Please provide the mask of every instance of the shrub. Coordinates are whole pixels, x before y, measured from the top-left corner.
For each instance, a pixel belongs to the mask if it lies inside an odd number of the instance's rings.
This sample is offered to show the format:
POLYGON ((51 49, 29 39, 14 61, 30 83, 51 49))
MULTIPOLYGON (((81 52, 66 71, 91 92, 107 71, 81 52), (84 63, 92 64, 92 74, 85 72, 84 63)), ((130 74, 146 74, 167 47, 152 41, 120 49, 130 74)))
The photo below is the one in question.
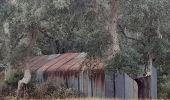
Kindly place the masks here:
POLYGON ((8 88, 5 82, 3 81, 1 81, 0 84, 0 96, 2 96, 8 93, 8 89, 6 88, 8 88))
POLYGON ((48 81, 47 81, 43 83, 37 84, 36 82, 32 81, 27 85, 27 88, 26 93, 27 93, 29 97, 33 97, 38 99, 47 98, 64 98, 73 97, 77 97, 81 95, 81 94, 83 94, 78 91, 71 88, 67 88, 63 85, 54 84, 54 82, 48 81))
POLYGON ((170 80, 169 82, 170 77, 168 76, 164 76, 162 77, 158 77, 159 80, 158 85, 158 96, 161 100, 162 98, 166 99, 170 98, 170 80), (162 83, 159 83, 160 82, 162 83))
POLYGON ((29 97, 35 97, 36 95, 35 91, 36 87, 35 82, 31 81, 31 82, 27 84, 26 88, 26 92, 29 97))
POLYGON ((53 87, 48 87, 48 90, 46 91, 48 95, 47 96, 54 98, 66 98, 75 97, 79 97, 80 92, 79 92, 76 90, 71 88, 67 88, 64 86, 58 86, 60 87, 55 87, 51 90, 53 91, 48 91, 53 87))
POLYGON ((11 86, 15 88, 17 87, 18 83, 18 81, 22 79, 24 75, 24 74, 21 70, 17 69, 12 69, 10 72, 10 76, 9 74, 6 78, 6 83, 11 86))

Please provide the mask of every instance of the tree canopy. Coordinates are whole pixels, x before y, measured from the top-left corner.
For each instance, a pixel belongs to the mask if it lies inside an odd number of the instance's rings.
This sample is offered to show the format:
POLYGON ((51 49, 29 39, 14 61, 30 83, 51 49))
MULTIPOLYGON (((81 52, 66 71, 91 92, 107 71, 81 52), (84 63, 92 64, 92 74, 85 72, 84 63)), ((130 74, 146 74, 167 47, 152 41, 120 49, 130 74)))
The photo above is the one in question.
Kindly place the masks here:
POLYGON ((169 63, 170 55, 170 0, 1 0, 0 5, 0 63, 7 64, 14 64, 23 59, 24 57, 45 54, 45 55, 69 52, 87 52, 90 57, 100 57, 105 63, 107 72, 112 75, 118 71, 126 72, 133 78, 143 74, 147 75, 151 66, 156 66, 158 70, 159 96, 169 96, 168 92, 164 93, 166 90, 161 88, 166 88, 170 81, 169 77, 170 61, 169 63), (145 71, 141 70, 145 69, 145 71))

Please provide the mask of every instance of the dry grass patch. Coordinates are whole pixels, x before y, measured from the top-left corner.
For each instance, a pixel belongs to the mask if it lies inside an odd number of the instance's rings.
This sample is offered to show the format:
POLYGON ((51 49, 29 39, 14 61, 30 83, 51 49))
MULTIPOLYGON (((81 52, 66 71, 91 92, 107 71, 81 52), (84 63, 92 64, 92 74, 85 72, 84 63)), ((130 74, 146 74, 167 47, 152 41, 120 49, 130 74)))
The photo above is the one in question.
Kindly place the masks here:
MULTIPOLYGON (((120 100, 120 99, 106 98, 72 98, 58 99, 53 98, 43 99, 30 99, 26 98, 24 99, 20 99, 23 100, 120 100)), ((0 98, 0 100, 2 99, 5 100, 16 100, 16 97, 3 97, 5 98, 0 98)))

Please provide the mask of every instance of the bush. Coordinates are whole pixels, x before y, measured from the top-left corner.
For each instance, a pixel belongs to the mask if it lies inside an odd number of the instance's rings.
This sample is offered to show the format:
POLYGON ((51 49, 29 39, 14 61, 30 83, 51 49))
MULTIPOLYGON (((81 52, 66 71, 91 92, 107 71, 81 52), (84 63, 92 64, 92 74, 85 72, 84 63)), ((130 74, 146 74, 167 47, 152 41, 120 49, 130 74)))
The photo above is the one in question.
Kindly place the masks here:
POLYGON ((64 86, 61 86, 56 89, 58 90, 55 90, 51 96, 57 98, 63 98, 74 97, 77 95, 74 95, 74 93, 73 89, 69 88, 65 88, 64 86))
POLYGON ((36 95, 35 91, 36 87, 35 82, 32 81, 28 84, 27 84, 26 88, 27 86, 26 91, 26 92, 29 97, 36 97, 36 95))
POLYGON ((3 79, 5 78, 1 78, 0 81, 0 96, 4 97, 5 96, 15 96, 16 94, 16 89, 18 84, 18 80, 22 79, 23 75, 23 74, 20 70, 14 69, 12 69, 6 78, 6 80, 3 79))
POLYGON ((27 93, 29 97, 38 98, 36 99, 49 98, 62 98, 75 97, 79 97, 81 93, 79 91, 69 88, 67 88, 63 85, 61 85, 55 84, 49 81, 39 84, 36 83, 32 81, 32 82, 27 85, 27 88, 26 93, 27 93))
MULTIPOLYGON (((35 98, 39 99, 46 98, 61 98, 78 97, 83 94, 74 89, 70 88, 66 88, 66 86, 64 85, 57 84, 55 79, 53 78, 50 79, 43 83, 37 83, 34 81, 32 81, 36 79, 32 78, 31 82, 28 84, 23 86, 23 88, 21 92, 21 96, 26 96, 30 98, 35 98)), ((18 81, 22 79, 24 73, 21 71, 17 69, 12 69, 9 76, 7 76, 5 81, 0 81, 0 96, 15 96, 16 94, 16 90, 18 85, 18 81)))
POLYGON ((5 95, 8 91, 7 86, 5 82, 1 81, 0 84, 0 96, 1 96, 5 95))
POLYGON ((14 88, 13 87, 8 85, 7 83, 6 85, 6 82, 1 80, 0 83, 0 97, 11 96, 15 96, 15 92, 16 93, 14 88))
POLYGON ((159 80, 158 85, 158 96, 160 99, 164 98, 165 99, 169 99, 170 97, 170 80, 169 82, 170 78, 169 76, 164 76, 162 77, 158 77, 159 80), (161 82, 161 83, 160 84, 160 82, 161 82))
POLYGON ((9 72, 11 73, 6 77, 6 83, 14 88, 16 88, 18 84, 18 81, 22 79, 24 75, 24 74, 21 70, 17 69, 13 69, 9 72))

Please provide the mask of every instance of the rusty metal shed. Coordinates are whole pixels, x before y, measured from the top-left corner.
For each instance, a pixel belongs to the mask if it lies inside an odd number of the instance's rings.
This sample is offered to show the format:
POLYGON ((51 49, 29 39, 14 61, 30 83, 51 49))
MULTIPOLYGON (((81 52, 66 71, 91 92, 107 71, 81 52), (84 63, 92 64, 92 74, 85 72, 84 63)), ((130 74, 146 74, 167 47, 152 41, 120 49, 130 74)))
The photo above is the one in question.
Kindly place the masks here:
POLYGON ((38 82, 42 82, 46 80, 50 77, 55 77, 55 82, 58 84, 64 84, 69 88, 73 88, 78 90, 84 93, 86 96, 91 97, 93 96, 98 97, 104 97, 104 68, 102 63, 99 63, 97 67, 93 69, 97 72, 92 76, 94 77, 89 77, 88 71, 85 69, 87 69, 85 65, 82 65, 83 60, 84 61, 87 54, 85 53, 63 53, 65 54, 61 54, 45 55, 33 57, 30 61, 29 66, 32 71, 35 75, 38 82))
POLYGON ((121 74, 116 77, 113 81, 110 76, 106 75, 105 75, 103 63, 97 61, 97 65, 96 62, 91 64, 96 65, 93 69, 95 73, 94 72, 92 76, 89 74, 88 67, 82 63, 86 61, 86 53, 65 53, 63 54, 44 55, 33 57, 29 62, 29 66, 36 78, 37 82, 43 82, 51 78, 52 77, 54 83, 59 84, 63 84, 67 86, 69 88, 73 88, 80 91, 84 93, 86 97, 115 97, 124 99, 128 99, 135 98, 135 99, 140 98, 145 98, 145 97, 141 96, 146 93, 146 99, 147 98, 156 98, 157 96, 157 85, 156 80, 157 82, 157 75, 156 70, 157 69, 153 68, 153 73, 151 77, 148 81, 145 79, 148 84, 150 85, 143 86, 146 88, 145 90, 135 78, 135 81, 127 75, 125 74, 121 74), (144 90, 148 91, 150 92, 144 92, 146 91, 144 90), (146 86, 149 86, 149 88, 147 87, 146 86))

